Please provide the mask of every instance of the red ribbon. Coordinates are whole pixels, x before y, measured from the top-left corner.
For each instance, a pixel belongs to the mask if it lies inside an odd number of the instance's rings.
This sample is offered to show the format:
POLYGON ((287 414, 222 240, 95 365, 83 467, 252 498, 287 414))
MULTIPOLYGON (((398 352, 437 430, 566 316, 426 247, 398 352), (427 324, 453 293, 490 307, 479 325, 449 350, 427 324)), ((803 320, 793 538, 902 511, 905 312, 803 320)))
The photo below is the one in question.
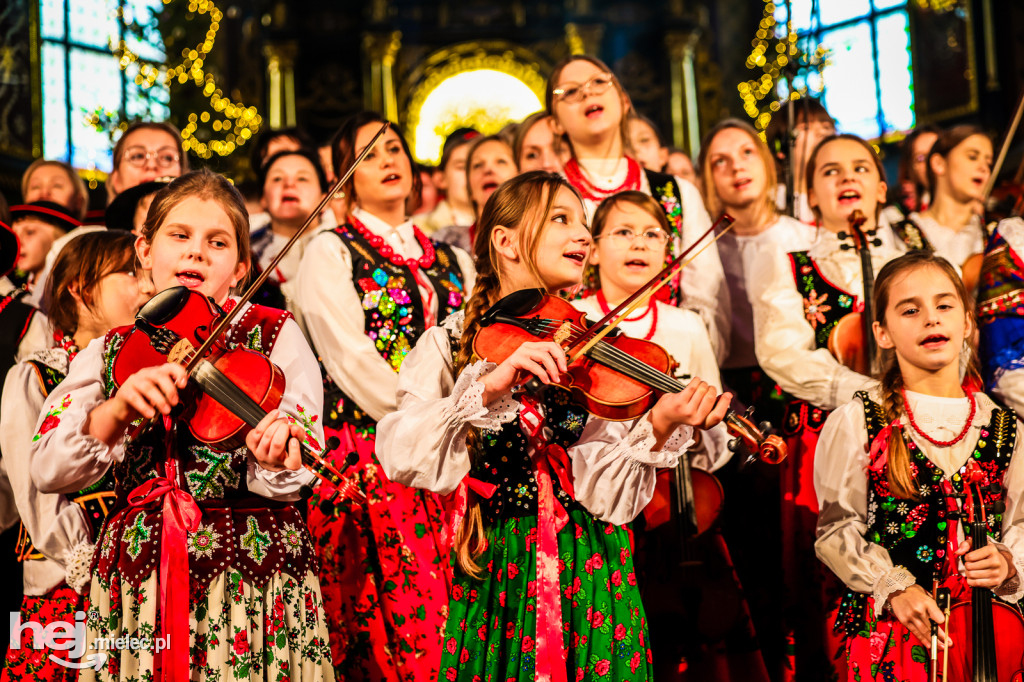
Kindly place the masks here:
POLYGON ((871 442, 869 454, 869 469, 874 472, 881 472, 887 463, 889 439, 894 428, 902 430, 903 426, 899 418, 892 422, 881 430, 871 442))
POLYGON ((161 633, 171 638, 166 651, 157 653, 157 667, 164 682, 188 682, 190 678, 189 639, 189 607, 190 601, 187 532, 197 530, 202 512, 191 495, 176 485, 176 461, 172 458, 167 461, 167 477, 158 477, 147 481, 135 488, 128 497, 128 506, 136 508, 155 506, 157 502, 162 502, 162 532, 158 581, 160 593, 161 633))
POLYGON ((567 655, 563 640, 557 533, 565 527, 569 520, 568 513, 553 492, 552 472, 566 493, 575 498, 571 472, 571 460, 565 449, 558 445, 549 443, 542 432, 544 422, 535 400, 524 395, 520 399, 523 428, 535 446, 532 458, 538 489, 538 504, 536 568, 537 582, 536 636, 535 640, 536 652, 535 679, 545 682, 567 682, 566 671, 567 655))

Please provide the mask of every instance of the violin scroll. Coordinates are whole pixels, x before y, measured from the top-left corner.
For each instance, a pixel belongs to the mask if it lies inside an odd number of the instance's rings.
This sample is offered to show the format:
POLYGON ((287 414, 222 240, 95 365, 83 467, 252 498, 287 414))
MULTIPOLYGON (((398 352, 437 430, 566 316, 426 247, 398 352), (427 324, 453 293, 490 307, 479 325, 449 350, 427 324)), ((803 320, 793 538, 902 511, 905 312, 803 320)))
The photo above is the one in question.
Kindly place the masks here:
POLYGON ((728 446, 734 453, 742 447, 749 453, 752 459, 756 458, 769 464, 779 464, 788 456, 788 450, 782 438, 774 434, 764 434, 771 427, 765 421, 758 427, 750 418, 753 411, 751 407, 744 415, 739 415, 731 411, 726 417, 724 422, 729 433, 736 437, 729 442, 728 446))

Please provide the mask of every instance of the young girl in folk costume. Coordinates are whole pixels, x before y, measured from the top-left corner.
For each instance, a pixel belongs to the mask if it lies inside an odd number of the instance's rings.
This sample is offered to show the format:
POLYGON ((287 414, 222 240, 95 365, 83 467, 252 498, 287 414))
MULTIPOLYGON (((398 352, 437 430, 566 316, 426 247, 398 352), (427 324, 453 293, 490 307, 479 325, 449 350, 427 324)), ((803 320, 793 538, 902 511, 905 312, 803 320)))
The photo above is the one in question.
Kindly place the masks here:
MULTIPOLYGON (((843 679, 924 682, 930 678, 927 660, 933 622, 942 624, 945 618, 931 595, 934 579, 952 590, 953 603, 969 597, 968 587, 985 587, 1012 603, 1024 596, 1021 575, 1024 570, 1024 461, 1021 431, 1013 412, 998 407, 982 392, 975 390, 977 374, 971 361, 966 380, 960 380, 961 353, 974 325, 971 299, 955 269, 941 257, 919 251, 887 263, 875 281, 874 332, 881 354, 881 387, 857 393, 858 399, 838 408, 826 421, 815 463, 815 485, 821 504, 816 546, 818 556, 848 587, 834 626, 845 635, 847 672, 843 679), (988 517, 988 546, 976 549, 965 537, 966 515, 956 516, 958 495, 965 494, 974 479, 986 504, 1005 498, 1005 513, 988 517)), ((966 632, 949 633, 955 647, 970 646, 966 632)))
POLYGON ((931 250, 959 267, 971 256, 984 252, 987 237, 979 211, 985 187, 992 170, 993 149, 991 140, 979 127, 960 124, 941 134, 931 148, 927 158, 927 176, 931 199, 930 205, 923 211, 910 213, 906 220, 893 224, 897 234, 910 248, 931 250))
MULTIPOLYGON (((321 580, 330 621, 333 661, 340 678, 390 681, 432 679, 437 675, 445 616, 447 555, 441 544, 441 509, 435 495, 392 482, 384 474, 373 451, 377 421, 394 410, 399 368, 419 337, 463 306, 466 287, 473 284, 474 269, 468 253, 428 240, 406 215, 407 198, 416 192, 419 180, 404 140, 393 126, 373 147, 344 190, 354 205, 346 223, 312 239, 297 277, 297 301, 325 372, 325 431, 341 443, 328 455, 350 480, 361 499, 345 498, 337 506, 318 502, 334 489, 324 490, 310 502, 309 524, 321 558, 321 580)), ((379 130, 385 119, 370 111, 350 116, 335 136, 334 154, 336 173, 343 173, 379 130)))
MULTIPOLYGON (((304 223, 319 203, 327 189, 325 176, 317 158, 311 151, 280 151, 269 157, 260 170, 262 193, 260 203, 269 216, 269 224, 252 232, 251 241, 254 276, 262 273, 304 223)), ((292 282, 297 275, 304 248, 315 231, 315 225, 292 247, 270 275, 254 299, 261 304, 283 309, 287 307, 287 297, 282 290, 282 285, 292 282)))
MULTIPOLYGON (((673 477, 678 473, 664 469, 658 473, 655 500, 644 508, 643 522, 633 528, 638 534, 636 564, 639 584, 643 587, 652 638, 651 644, 657 679, 678 679, 683 661, 690 677, 705 680, 768 680, 767 672, 757 646, 743 595, 722 536, 716 530, 689 547, 703 558, 703 567, 680 574, 680 518, 671 519, 673 477), (716 608, 727 610, 726 604, 737 604, 723 619, 725 627, 712 633, 698 622, 701 600, 696 593, 716 593, 716 608)), ((573 303, 591 319, 598 320, 655 276, 663 267, 669 232, 666 216, 654 199, 640 192, 623 192, 603 201, 595 213, 593 231, 595 247, 592 259, 600 286, 596 294, 573 303)), ((682 381, 699 375, 718 392, 722 388, 706 328, 697 314, 652 299, 646 308, 620 322, 619 328, 624 334, 658 343, 679 363, 673 374, 682 381)), ((728 435, 723 423, 701 434, 700 442, 688 451, 691 468, 710 472, 719 469, 729 458, 728 435)))
MULTIPOLYGON (((816 240, 808 251, 787 252, 782 245, 772 245, 757 254, 748 275, 747 289, 753 311, 755 348, 758 364, 789 396, 781 429, 790 453, 781 466, 783 552, 788 626, 786 637, 794 639, 796 679, 820 679, 828 665, 822 639, 828 635, 823 625, 827 610, 821 584, 827 577, 813 555, 812 540, 818 509, 813 487, 813 452, 828 411, 851 400, 855 392, 875 385, 873 380, 841 364, 829 349, 830 334, 842 317, 863 308, 863 263, 850 238, 840 239, 839 232, 850 232, 848 218, 857 209, 867 218, 863 228, 869 235, 875 231, 878 212, 887 192, 882 166, 871 147, 857 136, 841 135, 824 139, 811 153, 806 169, 809 185, 808 201, 818 216, 819 227, 816 240)), ((879 246, 869 246, 873 273, 899 253, 884 242, 879 246)))
MULTIPOLYGON (((322 396, 318 366, 297 325, 282 311, 247 304, 226 336, 226 341, 264 354, 284 373, 285 387, 281 404, 245 436, 245 447, 226 451, 197 440, 175 407, 195 398, 183 392, 188 379, 183 367, 170 361, 128 373, 135 360, 127 355, 141 339, 134 328, 118 327, 84 348, 44 406, 32 452, 32 481, 42 492, 69 492, 92 485, 112 471, 118 496, 97 542, 86 621, 88 646, 99 638, 162 637, 167 649, 121 649, 102 667, 82 670, 83 678, 221 679, 229 671, 233 680, 331 679, 326 629, 312 549, 296 501, 301 486, 312 481, 312 473, 298 470, 300 440, 315 450, 322 438, 319 416, 322 396), (126 442, 126 429, 135 419, 156 420, 142 435, 126 442)), ((137 247, 142 267, 149 271, 158 290, 181 285, 226 307, 235 305, 228 291, 244 277, 248 268, 248 220, 241 197, 225 179, 204 169, 176 179, 155 198, 137 247)))
POLYGON ((929 152, 942 130, 934 126, 918 126, 901 142, 898 172, 898 194, 891 199, 891 203, 882 212, 882 218, 892 225, 902 220, 911 213, 925 211, 931 203, 927 173, 929 152))
POLYGON ((982 376, 986 389, 1018 414, 1024 414, 1024 218, 1009 218, 999 222, 986 248, 978 294, 979 354, 982 361, 982 376))
MULTIPOLYGON (((588 216, 592 216, 599 202, 610 195, 627 190, 641 191, 655 198, 666 212, 671 229, 669 257, 673 257, 694 243, 711 225, 698 191, 692 184, 674 176, 643 169, 638 161, 628 155, 628 115, 631 110, 630 100, 617 79, 603 62, 588 56, 571 56, 557 65, 548 79, 546 101, 547 109, 553 116, 556 132, 562 136, 572 155, 565 164, 564 175, 583 197, 588 216)), ((670 301, 697 312, 706 324, 717 359, 723 360, 728 355, 728 291, 715 245, 711 244, 684 268, 668 289, 670 301)))
MULTIPOLYGON (((143 300, 135 276, 137 263, 133 235, 103 231, 80 235, 57 258, 48 285, 51 289, 50 321, 55 328, 56 348, 35 352, 8 372, 4 387, 0 436, 6 471, 11 481, 22 524, 22 537, 18 555, 23 564, 24 598, 21 609, 21 623, 36 622, 44 628, 52 622, 73 623, 81 604, 81 594, 87 593, 95 540, 113 499, 113 477, 107 474, 98 482, 69 496, 40 493, 32 483, 30 453, 34 427, 47 396, 65 378, 71 360, 94 339, 102 337, 109 329, 131 324, 143 300)), ((2 680, 73 680, 77 673, 48 659, 50 653, 63 658, 63 652, 32 648, 31 636, 22 636, 20 649, 9 649, 2 680)))
POLYGON ((652 411, 632 422, 612 422, 593 417, 562 389, 549 388, 539 397, 513 394, 512 387, 534 376, 547 385, 566 369, 566 353, 553 342, 526 342, 498 366, 476 358, 473 349, 482 314, 497 300, 519 289, 541 287, 548 293, 579 287, 591 243, 580 198, 560 176, 535 170, 504 183, 487 202, 474 248, 480 275, 466 311, 424 335, 400 373, 398 410, 379 423, 378 453, 390 478, 444 494, 456 491, 452 512, 456 565, 443 650, 441 679, 651 680, 646 620, 636 584, 626 523, 633 519, 651 498, 657 466, 672 466, 690 443, 691 425, 713 426, 724 417, 727 397, 715 406, 716 391, 696 377, 682 393, 662 397, 652 411))
POLYGON ((31 163, 22 175, 21 184, 23 202, 49 201, 64 207, 72 216, 81 221, 85 219, 88 207, 88 193, 85 183, 75 170, 66 162, 54 160, 38 159, 31 163))

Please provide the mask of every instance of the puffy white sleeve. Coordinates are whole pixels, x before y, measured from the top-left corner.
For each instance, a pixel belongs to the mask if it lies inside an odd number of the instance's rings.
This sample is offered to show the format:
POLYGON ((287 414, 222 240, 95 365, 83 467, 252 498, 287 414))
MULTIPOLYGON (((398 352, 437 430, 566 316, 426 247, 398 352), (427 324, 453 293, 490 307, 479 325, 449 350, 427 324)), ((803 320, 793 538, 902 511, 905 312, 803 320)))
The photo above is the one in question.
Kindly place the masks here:
MULTIPOLYGON (((324 440, 321 418, 323 402, 323 386, 321 374, 316 358, 295 321, 288 318, 283 325, 270 356, 271 361, 280 367, 286 378, 286 384, 279 409, 288 415, 290 421, 300 425, 306 433, 305 445, 316 452, 321 451, 324 440)), ((247 485, 250 491, 268 498, 290 501, 298 500, 300 486, 312 484, 316 475, 304 468, 274 472, 260 466, 250 453, 248 465, 247 485)))
POLYGON ((122 442, 110 446, 86 433, 85 429, 90 412, 107 399, 103 384, 103 359, 104 337, 94 340, 79 353, 70 365, 68 375, 47 398, 36 420, 35 434, 31 439, 32 481, 42 493, 65 493, 78 491, 100 480, 112 464, 121 461, 125 455, 122 442))
POLYGON ((572 460, 573 483, 577 500, 600 520, 619 525, 632 521, 652 499, 655 486, 657 468, 676 467, 678 460, 692 443, 692 428, 680 425, 660 450, 654 450, 656 439, 650 420, 645 415, 634 422, 613 422, 591 417, 577 444, 569 448, 568 453, 572 460))
POLYGON ((361 300, 352 281, 352 264, 349 249, 335 233, 326 230, 314 237, 305 249, 294 289, 297 305, 302 312, 304 324, 328 374, 338 387, 374 419, 378 420, 396 408, 395 398, 398 382, 398 375, 377 351, 372 340, 365 334, 365 318, 361 300))
POLYGON ((496 366, 482 361, 469 365, 455 381, 451 346, 445 328, 435 327, 424 333, 405 360, 398 376, 397 409, 379 421, 376 430, 376 453, 388 478, 402 484, 443 494, 452 493, 471 468, 466 442, 467 428, 497 429, 518 416, 519 405, 509 396, 498 399, 487 407, 482 404, 484 385, 477 380, 496 366))
POLYGON ((1003 536, 1001 546, 1013 555, 1013 561, 1017 574, 1001 586, 993 590, 995 594, 1011 602, 1019 602, 1024 596, 1024 430, 1018 420, 1015 449, 1004 480, 1004 487, 1006 491, 1006 509, 1003 516, 1003 536))
MULTIPOLYGON (((729 290, 716 243, 712 243, 682 269, 681 286, 684 296, 681 306, 698 313, 706 325, 715 357, 720 365, 728 356, 731 322, 731 308, 729 290)), ((693 184, 676 176, 676 181, 680 189, 683 208, 683 249, 690 246, 711 227, 712 223, 699 191, 693 184)), ((702 246, 714 238, 713 234, 705 238, 702 246)))
POLYGON ((47 317, 41 311, 36 311, 32 316, 27 330, 18 347, 18 351, 15 358, 18 363, 25 360, 31 353, 44 350, 53 346, 52 331, 47 317))
POLYGON ((1024 368, 1019 369, 1010 369, 1000 373, 991 391, 993 395, 1002 401, 1008 407, 1015 411, 1017 415, 1024 415, 1024 368))
POLYGON ((814 484, 820 510, 817 524, 815 550, 819 559, 852 590, 873 595, 876 615, 880 614, 890 594, 915 584, 915 578, 905 567, 894 566, 887 549, 864 538, 869 524, 867 465, 867 434, 862 402, 857 400, 840 407, 829 416, 822 429, 814 459, 814 484))
POLYGON ((34 484, 31 473, 33 467, 31 447, 35 423, 46 398, 34 367, 27 363, 19 363, 10 369, 4 383, 0 424, 0 443, 21 520, 35 548, 48 558, 58 563, 63 568, 66 554, 83 544, 91 545, 89 525, 81 507, 71 502, 63 495, 41 493, 34 484))
POLYGON ((747 287, 753 311, 755 336, 755 352, 759 366, 788 393, 828 411, 849 402, 857 391, 870 389, 878 384, 875 380, 850 370, 838 362, 826 348, 816 348, 815 333, 805 315, 803 298, 796 288, 790 259, 787 253, 777 246, 771 246, 758 253, 748 274, 747 287))

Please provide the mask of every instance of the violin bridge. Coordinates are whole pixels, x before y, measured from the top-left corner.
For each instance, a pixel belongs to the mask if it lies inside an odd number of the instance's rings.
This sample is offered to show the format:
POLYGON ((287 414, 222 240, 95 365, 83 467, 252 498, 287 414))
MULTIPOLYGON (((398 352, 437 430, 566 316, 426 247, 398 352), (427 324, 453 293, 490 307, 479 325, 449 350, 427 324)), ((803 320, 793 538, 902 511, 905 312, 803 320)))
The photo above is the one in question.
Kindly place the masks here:
POLYGON ((186 339, 180 339, 173 347, 168 355, 168 362, 179 364, 186 364, 194 352, 194 348, 190 342, 186 339))
POLYGON ((559 345, 564 347, 565 343, 570 339, 572 334, 571 323, 566 320, 553 335, 554 342, 559 345))

